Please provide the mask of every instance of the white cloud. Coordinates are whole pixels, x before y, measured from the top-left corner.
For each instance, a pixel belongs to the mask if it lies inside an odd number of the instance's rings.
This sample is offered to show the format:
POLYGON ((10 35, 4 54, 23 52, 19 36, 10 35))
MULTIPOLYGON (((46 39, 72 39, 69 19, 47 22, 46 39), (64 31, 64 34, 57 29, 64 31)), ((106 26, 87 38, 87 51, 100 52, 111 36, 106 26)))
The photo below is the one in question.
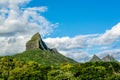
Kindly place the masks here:
POLYGON ((99 35, 98 34, 95 34, 91 35, 82 35, 76 36, 72 38, 68 37, 64 37, 58 38, 60 37, 56 38, 48 38, 44 39, 44 40, 48 46, 48 47, 53 48, 54 48, 54 47, 58 49, 59 52, 68 57, 75 59, 77 61, 81 62, 88 61, 90 59, 91 55, 87 54, 90 52, 87 52, 88 45, 87 41, 88 43, 88 39, 89 41, 90 39, 95 37, 99 35))
MULTIPOLYGON (((120 50, 117 50, 114 48, 115 49, 111 48, 117 44, 112 44, 116 42, 116 41, 120 42, 118 39, 120 39, 120 23, 116 24, 118 25, 113 26, 111 30, 107 30, 106 32, 102 34, 98 34, 84 35, 79 35, 71 38, 69 37, 64 37, 58 38, 60 37, 54 38, 48 38, 43 40, 47 43, 47 45, 50 47, 54 47, 58 49, 62 54, 72 58, 78 61, 85 61, 89 60, 91 56, 97 52, 101 53, 103 56, 107 54, 107 52, 111 52, 111 54, 115 54, 114 55, 118 60, 117 55, 117 54, 120 50), (103 52, 104 51, 106 52, 103 52)), ((120 46, 117 46, 117 48, 120 48, 120 46)))
POLYGON ((6 55, 20 52, 24 50, 25 50, 25 45, 26 41, 28 41, 33 34, 37 32, 41 32, 39 33, 43 36, 51 33, 56 26, 56 24, 53 24, 47 20, 44 16, 41 15, 41 12, 45 12, 47 9, 48 8, 44 6, 38 7, 22 7, 26 4, 30 2, 30 0, 0 0, 0 42, 3 42, 1 43, 0 44, 0 48, 1 46, 0 52, 1 50, 0 55, 6 55))
POLYGON ((82 35, 76 36, 72 38, 68 37, 63 37, 59 38, 61 37, 53 38, 48 38, 43 40, 48 44, 49 47, 55 47, 61 50, 62 49, 70 49, 79 48, 83 48, 88 46, 87 43, 89 39, 90 41, 90 39, 95 37, 99 35, 98 34, 95 34, 91 35, 82 35))
POLYGON ((115 49, 111 50, 108 50, 102 51, 98 53, 95 54, 97 55, 101 58, 102 58, 109 54, 110 55, 111 55, 116 59, 120 61, 120 49, 115 49))
POLYGON ((27 8, 27 10, 32 11, 36 11, 43 12, 47 11, 47 7, 43 6, 41 7, 35 7, 27 8))
POLYGON ((116 24, 118 25, 113 26, 111 30, 108 30, 103 34, 98 37, 94 38, 91 40, 90 41, 92 45, 105 45, 110 44, 116 41, 118 41, 119 38, 120 40, 120 23, 116 24))
POLYGON ((20 52, 24 50, 25 50, 25 43, 27 38, 29 37, 18 36, 14 36, 12 37, 1 37, 0 40, 1 44, 0 45, 0 49, 1 53, 0 51, 0 56, 7 55, 9 55, 20 52), (26 38, 26 39, 25 39, 25 38, 26 38))
POLYGON ((90 59, 91 55, 89 55, 89 53, 85 51, 80 50, 76 50, 72 49, 74 50, 61 51, 58 51, 61 53, 66 56, 75 60, 79 62, 86 62, 90 59))

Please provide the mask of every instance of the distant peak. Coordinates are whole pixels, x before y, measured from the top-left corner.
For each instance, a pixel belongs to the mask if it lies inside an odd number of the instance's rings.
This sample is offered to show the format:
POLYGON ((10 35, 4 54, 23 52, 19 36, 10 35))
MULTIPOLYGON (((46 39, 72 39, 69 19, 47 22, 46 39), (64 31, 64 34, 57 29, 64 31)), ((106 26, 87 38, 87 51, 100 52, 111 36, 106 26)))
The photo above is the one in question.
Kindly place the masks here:
POLYGON ((108 55, 102 58, 103 61, 108 62, 116 62, 117 61, 112 55, 108 54, 108 55))
POLYGON ((94 53, 93 57, 97 57, 94 53))
POLYGON ((97 56, 94 54, 91 60, 90 61, 90 62, 94 62, 101 61, 101 59, 97 56))
POLYGON ((101 59, 97 56, 95 55, 93 55, 92 60, 91 58, 90 62, 97 62, 101 61, 106 62, 117 62, 117 60, 111 55, 109 54, 107 55, 101 59))

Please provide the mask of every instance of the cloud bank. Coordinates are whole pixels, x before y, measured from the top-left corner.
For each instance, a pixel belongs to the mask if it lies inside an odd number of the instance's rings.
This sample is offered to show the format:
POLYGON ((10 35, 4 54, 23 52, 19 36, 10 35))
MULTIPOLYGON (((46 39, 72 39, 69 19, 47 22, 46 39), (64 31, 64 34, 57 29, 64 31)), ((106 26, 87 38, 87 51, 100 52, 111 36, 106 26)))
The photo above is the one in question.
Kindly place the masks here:
POLYGON ((47 35, 51 33, 56 26, 56 24, 53 24, 49 21, 43 16, 40 14, 47 11, 47 7, 46 6, 34 7, 23 7, 31 1, 29 0, 0 0, 0 43, 1 41, 0 46, 0 55, 8 55, 20 52, 24 50, 25 50, 25 45, 26 41, 28 41, 33 34, 37 32, 41 32, 39 33, 44 36, 45 35, 47 35))
POLYGON ((116 59, 120 60, 120 58, 116 55, 120 55, 117 53, 120 53, 120 46, 116 44, 119 44, 120 42, 120 23, 118 23, 118 24, 112 27, 112 29, 105 31, 106 32, 102 34, 98 34, 84 35, 80 35, 70 38, 72 37, 63 37, 59 38, 61 37, 53 38, 48 38, 44 40, 50 48, 51 47, 56 47, 59 51, 65 55, 74 59, 80 62, 83 61, 81 62, 87 61, 91 58, 93 54, 100 55, 98 56, 103 57, 105 55, 109 54, 113 55, 116 59))

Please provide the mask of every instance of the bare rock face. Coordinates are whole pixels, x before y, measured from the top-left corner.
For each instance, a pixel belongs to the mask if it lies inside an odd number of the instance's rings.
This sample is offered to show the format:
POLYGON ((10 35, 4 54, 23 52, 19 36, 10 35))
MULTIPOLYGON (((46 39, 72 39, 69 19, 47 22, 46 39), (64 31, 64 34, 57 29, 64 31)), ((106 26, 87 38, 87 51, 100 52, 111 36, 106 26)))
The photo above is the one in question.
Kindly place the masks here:
POLYGON ((54 49, 50 49, 51 53, 55 53, 53 54, 59 53, 56 48, 52 48, 54 49))
POLYGON ((37 33, 34 35, 33 36, 31 39, 32 40, 29 40, 26 44, 26 50, 32 50, 36 49, 47 50, 49 49, 43 41, 39 33, 37 33))

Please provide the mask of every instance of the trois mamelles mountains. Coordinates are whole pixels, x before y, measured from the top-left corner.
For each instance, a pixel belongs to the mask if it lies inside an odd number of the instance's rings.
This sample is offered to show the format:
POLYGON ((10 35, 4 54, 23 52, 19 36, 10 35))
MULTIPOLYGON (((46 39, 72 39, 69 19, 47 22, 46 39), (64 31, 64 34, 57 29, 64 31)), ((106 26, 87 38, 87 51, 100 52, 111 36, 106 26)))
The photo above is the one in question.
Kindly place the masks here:
POLYGON ((95 54, 90 61, 91 62, 117 62, 117 61, 112 55, 108 55, 104 57, 101 59, 97 56, 95 54))
POLYGON ((72 59, 71 59, 67 57, 66 57, 58 52, 56 48, 52 48, 52 49, 47 47, 47 46, 43 40, 42 39, 40 34, 38 33, 37 33, 33 35, 31 39, 32 40, 29 40, 26 44, 26 51, 25 51, 22 53, 17 54, 12 57, 16 58, 18 60, 27 62, 29 61, 33 61, 43 64, 47 65, 52 64, 50 65, 54 64, 53 65, 64 63, 78 63, 72 59))

